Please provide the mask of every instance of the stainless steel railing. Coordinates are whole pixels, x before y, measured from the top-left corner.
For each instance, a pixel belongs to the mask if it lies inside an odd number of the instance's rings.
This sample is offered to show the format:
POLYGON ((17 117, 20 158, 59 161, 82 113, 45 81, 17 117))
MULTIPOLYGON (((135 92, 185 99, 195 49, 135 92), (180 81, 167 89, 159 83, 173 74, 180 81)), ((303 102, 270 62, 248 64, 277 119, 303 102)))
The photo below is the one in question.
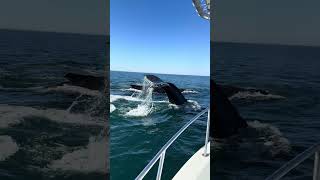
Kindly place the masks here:
POLYGON ((309 148, 308 149, 297 156, 296 157, 285 164, 270 176, 265 180, 279 180, 293 169, 310 157, 314 154, 315 154, 314 165, 313 176, 313 180, 320 180, 320 143, 318 144, 316 144, 309 148))
POLYGON ((158 168, 156 180, 160 180, 161 178, 164 161, 165 157, 166 151, 177 138, 194 122, 200 117, 206 113, 207 111, 208 113, 207 124, 206 131, 205 146, 203 156, 208 156, 209 154, 207 150, 208 146, 209 137, 210 119, 210 107, 207 107, 207 108, 199 113, 186 124, 167 142, 153 158, 149 163, 141 172, 135 179, 136 180, 142 180, 145 176, 159 159, 160 159, 158 168))

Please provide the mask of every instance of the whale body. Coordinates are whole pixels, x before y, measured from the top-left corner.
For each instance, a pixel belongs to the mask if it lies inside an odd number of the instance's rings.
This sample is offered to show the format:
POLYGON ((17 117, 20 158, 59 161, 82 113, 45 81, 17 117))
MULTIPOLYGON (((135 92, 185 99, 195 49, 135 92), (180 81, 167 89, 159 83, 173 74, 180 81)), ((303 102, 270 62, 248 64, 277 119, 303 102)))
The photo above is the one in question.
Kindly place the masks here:
POLYGON ((167 96, 169 100, 170 103, 178 105, 182 105, 187 102, 186 98, 182 95, 181 90, 174 85, 174 84, 169 82, 165 82, 158 77, 154 75, 145 75, 145 78, 152 83, 153 88, 157 90, 159 92, 164 92, 167 96))
POLYGON ((238 133, 240 129, 245 128, 248 126, 246 121, 242 118, 237 110, 233 104, 229 100, 227 95, 223 92, 222 88, 211 79, 210 82, 211 87, 210 88, 211 93, 210 100, 212 105, 211 106, 212 110, 209 112, 211 113, 210 118, 211 116, 210 123, 210 135, 211 137, 221 139, 230 137, 238 133))

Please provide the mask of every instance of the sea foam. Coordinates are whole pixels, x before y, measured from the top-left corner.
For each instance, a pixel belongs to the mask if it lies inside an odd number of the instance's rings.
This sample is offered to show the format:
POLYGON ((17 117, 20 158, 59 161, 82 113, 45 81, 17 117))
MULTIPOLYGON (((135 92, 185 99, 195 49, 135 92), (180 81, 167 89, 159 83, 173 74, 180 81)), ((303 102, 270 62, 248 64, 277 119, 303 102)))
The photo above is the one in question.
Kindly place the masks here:
POLYGON ((18 124, 24 120, 24 118, 29 117, 35 117, 33 116, 41 117, 45 118, 49 120, 58 122, 63 123, 79 124, 84 125, 96 125, 103 126, 104 122, 97 121, 89 115, 88 114, 74 113, 69 113, 69 112, 65 110, 51 109, 38 109, 30 107, 21 106, 1 105, 0 106, 0 128, 6 128, 13 125, 18 124))
POLYGON ((5 160, 14 154, 19 150, 18 146, 10 136, 0 136, 0 161, 4 161, 5 160))
POLYGON ((95 137, 90 137, 89 142, 89 143, 85 148, 79 149, 69 153, 65 154, 61 159, 53 161, 49 166, 49 169, 53 170, 74 171, 78 171, 83 173, 96 172, 105 173, 109 172, 108 154, 109 150, 108 151, 107 137, 101 138, 103 139, 98 140, 97 141, 95 137))
POLYGON ((240 92, 239 92, 233 95, 229 98, 230 100, 237 99, 254 99, 259 100, 276 99, 284 99, 285 97, 279 95, 269 94, 263 94, 260 92, 252 92, 246 91, 242 91, 240 92))

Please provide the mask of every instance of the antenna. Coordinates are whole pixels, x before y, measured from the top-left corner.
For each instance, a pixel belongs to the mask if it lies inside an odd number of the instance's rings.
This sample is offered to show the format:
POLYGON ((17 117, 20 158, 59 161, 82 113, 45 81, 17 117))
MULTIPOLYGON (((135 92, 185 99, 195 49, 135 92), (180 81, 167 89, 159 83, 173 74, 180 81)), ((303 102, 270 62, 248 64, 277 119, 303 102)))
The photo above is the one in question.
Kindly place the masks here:
POLYGON ((210 0, 192 0, 193 4, 193 5, 195 8, 199 16, 205 19, 209 20, 210 18, 210 0))

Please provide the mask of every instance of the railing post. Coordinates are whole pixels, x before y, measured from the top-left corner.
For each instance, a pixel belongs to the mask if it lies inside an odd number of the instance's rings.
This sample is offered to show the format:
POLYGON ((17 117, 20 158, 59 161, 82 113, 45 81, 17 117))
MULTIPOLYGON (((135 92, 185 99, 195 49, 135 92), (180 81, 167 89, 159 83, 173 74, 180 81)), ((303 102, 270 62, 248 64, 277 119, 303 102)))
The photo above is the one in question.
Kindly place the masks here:
POLYGON ((207 121, 206 134, 205 142, 204 153, 202 155, 206 157, 210 154, 208 153, 207 152, 207 145, 209 140, 209 136, 210 124, 210 109, 208 109, 208 117, 207 121))
POLYGON ((319 151, 316 151, 315 153, 314 168, 313 176, 313 180, 320 180, 320 155, 319 151))
POLYGON ((158 170, 156 180, 160 180, 161 178, 162 172, 164 161, 166 151, 165 149, 161 155, 159 162, 158 170))

